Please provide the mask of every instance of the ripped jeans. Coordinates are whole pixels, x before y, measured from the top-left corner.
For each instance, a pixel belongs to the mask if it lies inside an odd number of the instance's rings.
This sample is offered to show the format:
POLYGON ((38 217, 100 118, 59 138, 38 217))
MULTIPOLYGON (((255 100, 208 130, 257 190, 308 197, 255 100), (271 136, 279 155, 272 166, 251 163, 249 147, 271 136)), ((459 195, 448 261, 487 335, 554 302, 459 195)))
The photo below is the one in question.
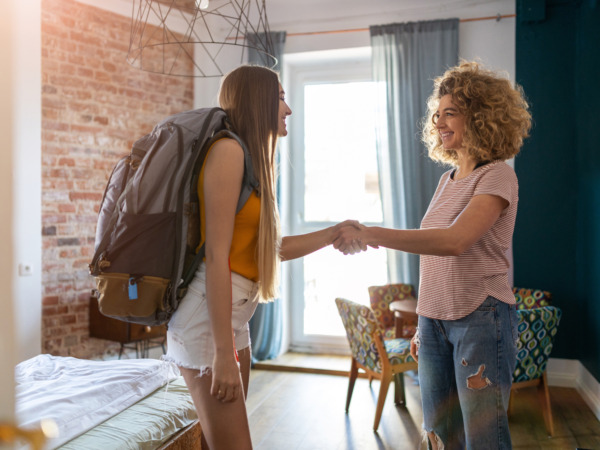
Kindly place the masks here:
MULTIPOLYGON (((512 446, 508 425, 507 412, 513 373, 516 363, 518 328, 518 318, 515 305, 506 304, 490 296, 472 313, 458 320, 438 320, 420 316, 418 333, 419 347, 418 353, 419 373, 424 419, 423 430, 425 440, 428 432, 434 432, 439 450, 455 450, 459 449, 476 450, 511 450, 512 446)), ((432 448, 428 441, 428 449, 432 448)))

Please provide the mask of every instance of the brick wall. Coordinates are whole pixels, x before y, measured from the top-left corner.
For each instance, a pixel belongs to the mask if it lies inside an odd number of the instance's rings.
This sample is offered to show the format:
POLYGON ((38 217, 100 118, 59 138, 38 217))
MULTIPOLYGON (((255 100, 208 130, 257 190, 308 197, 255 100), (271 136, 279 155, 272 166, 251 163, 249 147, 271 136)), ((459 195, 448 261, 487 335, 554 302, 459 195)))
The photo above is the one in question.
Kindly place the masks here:
MULTIPOLYGON (((115 346, 105 341, 89 338, 89 299, 94 283, 87 270, 94 248, 95 227, 100 200, 109 175, 115 162, 129 151, 133 142, 150 131, 162 117, 193 108, 193 79, 152 74, 130 67, 125 59, 128 48, 131 19, 69 0, 42 0, 42 208, 43 262, 42 351, 55 355, 88 358, 101 355, 115 346)), ((189 74, 193 67, 188 63, 189 74)))

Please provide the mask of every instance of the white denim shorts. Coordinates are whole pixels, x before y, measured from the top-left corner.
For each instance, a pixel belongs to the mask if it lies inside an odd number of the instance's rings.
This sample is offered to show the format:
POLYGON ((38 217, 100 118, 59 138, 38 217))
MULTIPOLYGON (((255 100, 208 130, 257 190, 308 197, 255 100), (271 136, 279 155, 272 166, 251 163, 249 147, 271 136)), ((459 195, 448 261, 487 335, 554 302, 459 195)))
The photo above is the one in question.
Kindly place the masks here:
MULTIPOLYGON (((210 373, 215 352, 214 342, 207 305, 206 294, 206 267, 204 262, 197 271, 194 278, 188 287, 188 291, 168 324, 167 338, 168 352, 161 358, 184 368, 199 370, 199 376, 210 373)), ((236 350, 240 351, 250 346, 249 320, 254 315, 258 302, 258 284, 232 271, 231 275, 232 285, 232 326, 236 350)))

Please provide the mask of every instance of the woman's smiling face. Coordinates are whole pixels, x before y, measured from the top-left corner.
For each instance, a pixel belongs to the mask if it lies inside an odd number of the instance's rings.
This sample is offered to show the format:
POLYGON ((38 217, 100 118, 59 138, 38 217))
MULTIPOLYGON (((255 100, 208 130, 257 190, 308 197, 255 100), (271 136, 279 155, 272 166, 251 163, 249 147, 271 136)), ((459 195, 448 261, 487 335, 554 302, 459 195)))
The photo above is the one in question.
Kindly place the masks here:
POLYGON ((280 83, 279 85, 279 105, 278 128, 278 136, 281 137, 287 136, 288 132, 286 126, 286 117, 292 114, 292 112, 285 100, 285 93, 280 83))
POLYGON ((453 104, 451 95, 445 95, 440 100, 438 110, 435 115, 436 127, 442 140, 443 148, 447 150, 457 150, 462 148, 462 143, 465 125, 465 116, 459 110, 457 106, 453 104))

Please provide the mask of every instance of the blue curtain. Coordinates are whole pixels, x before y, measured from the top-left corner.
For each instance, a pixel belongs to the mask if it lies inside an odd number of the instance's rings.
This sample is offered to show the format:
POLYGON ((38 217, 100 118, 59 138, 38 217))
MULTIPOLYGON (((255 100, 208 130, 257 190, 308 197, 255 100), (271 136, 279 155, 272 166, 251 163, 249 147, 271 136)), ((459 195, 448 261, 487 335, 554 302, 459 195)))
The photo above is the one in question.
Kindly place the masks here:
MULTIPOLYGON (((377 87, 377 145, 380 189, 385 227, 400 229, 418 229, 443 172, 447 170, 429 159, 425 148, 420 141, 419 122, 426 114, 426 100, 433 90, 433 79, 458 62, 458 19, 441 20, 384 25, 370 27, 372 54, 372 74, 377 87)), ((419 281, 419 256, 388 249, 389 280, 393 283, 411 283, 417 288, 419 281)))
MULTIPOLYGON (((252 346, 252 359, 253 363, 260 361, 277 357, 281 351, 283 318, 282 309, 282 303, 280 299, 277 299, 272 302, 264 304, 259 304, 254 315, 250 321, 250 331, 252 346)), ((284 47, 285 42, 286 32, 272 32, 267 36, 263 33, 249 36, 250 42, 256 42, 257 38, 262 41, 267 38, 271 39, 274 52, 273 56, 279 60, 273 70, 280 70, 284 47)), ((261 65, 272 66, 271 58, 266 57, 262 53, 249 48, 248 55, 248 62, 261 65)), ((280 205, 281 200, 279 196, 280 186, 278 181, 278 202, 280 205)))

